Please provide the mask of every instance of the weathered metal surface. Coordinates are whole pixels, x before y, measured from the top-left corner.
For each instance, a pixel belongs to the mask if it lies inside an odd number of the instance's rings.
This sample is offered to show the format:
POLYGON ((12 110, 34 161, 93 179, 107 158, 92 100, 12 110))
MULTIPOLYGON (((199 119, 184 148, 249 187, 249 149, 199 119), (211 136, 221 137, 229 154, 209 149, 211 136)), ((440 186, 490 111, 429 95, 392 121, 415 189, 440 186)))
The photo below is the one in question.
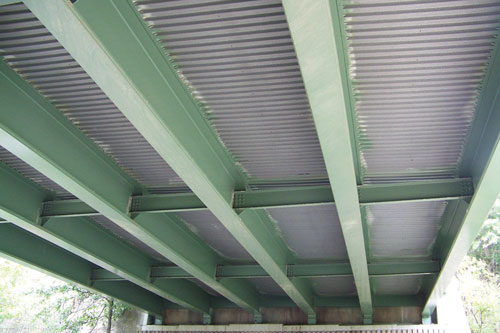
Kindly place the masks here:
POLYGON ((410 275, 406 276, 402 275, 400 276, 393 276, 375 277, 371 277, 371 281, 373 286, 373 291, 375 295, 414 295, 418 294, 421 290, 422 282, 422 276, 410 275))
POLYGON ((500 179, 498 172, 500 167, 500 109, 500 36, 496 36, 495 50, 490 61, 488 75, 484 83, 483 93, 479 102, 477 111, 480 121, 475 123, 475 128, 470 136, 475 138, 469 147, 468 161, 463 168, 469 172, 477 187, 468 207, 465 202, 458 206, 457 212, 454 217, 454 224, 459 226, 449 251, 444 253, 442 269, 430 294, 423 312, 423 316, 429 318, 434 310, 439 299, 445 292, 455 272, 472 244, 489 212, 499 195, 500 179), (472 164, 470 159, 472 155, 472 164))
POLYGON ((19 74, 57 107, 83 132, 111 156, 124 170, 128 172, 144 185, 154 187, 171 185, 175 186, 184 185, 179 178, 116 107, 90 77, 32 13, 20 2, 16 5, 0 7, 0 14, 2 22, 0 26, 0 55, 19 74))
MULTIPOLYGON (((3 119, 4 139, 14 137, 24 148, 5 141, 8 148, 43 171, 49 178, 0 147, 0 160, 55 194, 59 199, 73 196, 56 183, 86 196, 84 201, 57 200, 43 205, 42 221, 55 216, 67 216, 57 222, 47 222, 47 228, 79 231, 81 216, 91 216, 121 239, 119 243, 138 249, 160 265, 171 264, 164 257, 171 257, 200 279, 186 273, 181 276, 207 292, 215 308, 224 303, 223 294, 257 310, 261 305, 294 307, 296 302, 313 318, 316 307, 352 306, 361 319, 351 269, 345 266, 347 253, 311 114, 295 52, 281 4, 276 1, 185 1, 181 3, 162 1, 107 1, 93 7, 92 0, 64 3, 74 21, 58 34, 79 58, 82 68, 23 5, 0 6, 0 56, 105 151, 93 150, 92 156, 106 162, 112 158, 122 167, 72 169, 55 155, 59 142, 72 142, 70 138, 49 144, 51 137, 61 138, 48 122, 3 119), (138 221, 148 231, 177 249, 174 255, 132 224, 138 221), (250 267, 215 269, 215 263, 252 263, 250 267), (241 283, 235 292, 257 289, 261 293, 231 295, 231 283, 241 283), (78 175, 93 176, 79 179, 85 191, 64 177, 78 175), (191 250, 199 245, 204 249, 198 266, 191 250), (341 260, 335 264, 311 266, 314 260, 341 260), (194 234, 174 216, 163 212, 179 212, 194 234), (121 169, 134 177, 118 185, 121 169), (192 193, 165 162, 170 163, 192 189, 192 193), (156 195, 138 195, 143 184, 156 195), (250 176, 241 173, 226 148, 250 176), (39 128, 52 135, 34 137, 39 128), (97 216, 104 210, 114 221, 97 216), (88 74, 100 79, 101 90, 88 74), (117 101, 130 122, 116 109, 117 101), (189 253, 191 262, 185 264, 183 253, 189 253), (92 39, 86 39, 89 29, 94 29, 92 39), (119 34, 108 31, 120 25, 119 34), (263 210, 267 209, 280 231, 263 210), (93 189, 104 195, 98 200, 93 189), (205 247, 195 234, 211 246, 205 247), (85 183, 95 176, 96 184, 85 183), (116 46, 117 34, 124 36, 116 46), (200 273, 199 267, 210 268, 200 273)), ((497 179, 487 167, 495 163, 499 118, 493 110, 498 107, 498 51, 492 53, 500 15, 500 2, 491 0, 445 2, 352 0, 331 1, 336 43, 347 52, 338 51, 343 97, 355 108, 346 108, 348 133, 333 136, 353 145, 336 147, 328 140, 324 155, 330 169, 343 163, 331 157, 343 149, 342 157, 352 156, 357 184, 347 186, 341 172, 331 177, 339 211, 346 207, 343 194, 357 190, 365 221, 367 267, 375 307, 406 303, 423 305, 423 281, 439 270, 439 262, 428 262, 432 253, 445 264, 423 312, 427 319, 472 239, 494 195, 497 179), (473 182, 477 191, 468 210, 466 201, 474 194, 473 182), (420 260, 395 267, 400 260, 420 260), (447 179, 459 176, 472 179, 447 179)), ((164 283, 183 268, 162 276, 163 265, 151 270, 164 283)), ((56 12, 39 9, 49 26, 59 19, 56 12)), ((96 283, 123 282, 110 273, 96 283)), ((68 130, 85 144, 89 141, 77 131, 68 130)), ((322 145, 331 133, 320 130, 322 145)), ((63 152, 77 162, 83 155, 63 152)), ((123 292, 123 288, 110 285, 108 292, 123 292)), ((330 118, 316 125, 325 129, 330 118)), ((5 94, 4 100, 12 102, 12 93, 5 94)), ((20 116, 27 104, 18 104, 20 116)), ((349 200, 351 214, 356 200, 349 200)), ((147 279, 135 283, 148 286, 147 279)), ((310 7, 299 14, 306 17, 310 7)), ((301 63, 302 74, 308 69, 301 63)))
POLYGON ((227 259, 245 260, 247 262, 252 262, 254 261, 248 253, 235 239, 210 211, 195 211, 191 212, 181 212, 177 215, 184 220, 191 229, 208 243, 214 249, 227 259))
POLYGON ((441 218, 446 207, 447 202, 443 201, 437 201, 433 202, 403 203, 370 206, 366 207, 367 220, 372 259, 397 259, 395 258, 418 259, 428 258, 432 253, 432 249, 438 234, 440 227, 441 218))
POLYGON ((316 295, 323 296, 347 296, 356 295, 356 287, 352 276, 340 276, 336 277, 320 277, 312 278, 312 284, 316 295))
POLYGON ((337 212, 334 205, 323 205, 325 206, 310 207, 278 208, 268 209, 269 214, 276 222, 282 233, 288 245, 298 258, 306 260, 322 259, 343 260, 347 260, 347 252, 338 217, 337 212))
MULTIPOLYGON (((219 257, 187 229, 183 223, 176 220, 174 216, 140 214, 133 219, 128 214, 128 208, 136 183, 87 137, 82 133, 37 91, 2 61, 0 65, 0 93, 2 101, 10 108, 16 110, 16 117, 12 117, 9 113, 0 112, 0 142, 4 147, 88 204, 126 231, 130 233, 165 257, 192 273, 196 277, 252 311, 258 311, 257 294, 243 281, 238 281, 227 287, 223 281, 216 281, 213 275, 219 257)), ((197 307, 200 312, 209 312, 205 303, 205 307, 197 307)), ((45 2, 41 8, 47 9, 45 2)), ((64 7, 67 3, 59 2, 64 7)), ((55 11, 49 11, 52 16, 55 11)))
POLYGON ((360 1, 343 1, 345 31, 358 127, 358 137, 365 182, 385 182, 416 179, 432 179, 456 176, 462 153, 474 115, 487 63, 493 47, 492 43, 499 24, 500 3, 496 0, 439 2, 413 1, 360 1))
POLYGON ((142 0, 133 2, 159 42, 178 67, 178 72, 195 96, 205 107, 205 113, 225 145, 251 177, 260 179, 321 177, 326 178, 326 172, 312 119, 299 68, 281 2, 276 0, 241 1, 230 3, 188 1, 177 3, 142 0))
MULTIPOLYGON (((297 304, 310 315, 315 315, 311 304, 312 292, 307 284, 299 284, 289 279, 283 270, 283 260, 288 253, 267 227, 266 218, 251 210, 236 213, 231 206, 232 193, 238 186, 241 175, 232 161, 212 135, 210 128, 203 127, 205 123, 199 117, 199 109, 174 71, 151 38, 150 32, 144 29, 144 23, 129 3, 110 0, 105 2, 99 1, 99 6, 94 6, 92 2, 77 2, 71 5, 64 1, 58 0, 40 5, 36 2, 29 2, 28 6, 41 20, 127 117, 154 148, 198 196, 259 264, 263 266, 297 304), (121 36, 120 43, 116 42, 117 33, 121 36), (137 59, 141 59, 141 65, 136 67, 137 59), (74 35, 80 35, 77 42, 74 35)), ((222 293, 217 282, 212 280, 210 285, 222 293)), ((206 275, 200 280, 208 281, 206 275)))

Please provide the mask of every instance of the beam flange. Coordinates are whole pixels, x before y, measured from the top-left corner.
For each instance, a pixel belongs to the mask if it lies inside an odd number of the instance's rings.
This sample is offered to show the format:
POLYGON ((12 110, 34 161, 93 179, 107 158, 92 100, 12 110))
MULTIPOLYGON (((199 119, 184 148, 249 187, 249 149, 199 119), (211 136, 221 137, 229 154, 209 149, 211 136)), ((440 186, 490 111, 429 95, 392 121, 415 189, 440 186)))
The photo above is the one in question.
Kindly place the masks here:
POLYGON ((136 308, 144 310, 161 318, 163 309, 166 305, 165 300, 161 297, 140 287, 128 281, 106 282, 91 282, 90 276, 92 267, 91 263, 32 234, 12 224, 4 224, 0 226, 0 256, 1 256, 71 283, 75 283, 89 290, 108 295, 132 306, 136 308))
MULTIPOLYGON (((296 283, 288 279, 275 254, 268 252, 267 247, 273 247, 278 237, 276 234, 265 241, 257 237, 256 233, 244 219, 254 220, 250 214, 239 215, 232 208, 233 191, 239 188, 233 170, 235 165, 227 162, 227 156, 221 153, 222 146, 219 141, 207 136, 202 127, 208 124, 199 122, 199 109, 161 49, 156 43, 152 34, 131 2, 118 0, 92 1, 78 1, 72 4, 64 0, 49 0, 42 4, 38 1, 25 0, 28 7, 91 77, 142 135, 241 244, 266 270, 301 307, 309 315, 314 314, 310 291, 300 283, 296 283), (116 35, 122 36, 118 42, 116 35)), ((105 214, 115 221, 126 220, 123 215, 109 210, 105 214)), ((110 207, 93 204, 94 208, 103 213, 110 207)), ((210 282, 207 275, 199 275, 203 282, 210 282)), ((154 248, 158 244, 155 240, 146 243, 154 248)), ((224 282, 214 281, 210 286, 215 287, 224 282)), ((129 227, 134 235, 139 230, 129 227)), ((254 304, 243 304, 241 300, 235 299, 247 307, 254 304)), ((70 191, 82 199, 78 193, 70 191)))
MULTIPOLYGON (((423 201, 457 200, 472 197, 473 191, 472 180, 467 178, 459 178, 428 181, 420 181, 391 184, 379 184, 359 185, 358 190, 361 206, 406 202, 423 201)), ((284 207, 309 206, 335 204, 330 186, 312 186, 308 187, 291 187, 283 189, 240 191, 234 192, 233 209, 262 209, 284 207)), ((194 193, 180 193, 178 194, 133 195, 129 211, 131 214, 148 213, 169 213, 204 210, 208 209, 194 193)), ((46 201, 43 208, 42 217, 54 217, 89 216, 100 215, 97 211, 82 201, 77 199, 46 201)))
POLYGON ((344 55, 340 27, 339 17, 335 3, 327 0, 316 0, 302 1, 284 0, 283 4, 297 56, 314 121, 330 181, 345 242, 365 323, 372 323, 372 305, 370 285, 357 186, 354 157, 352 147, 347 104, 348 88, 346 74, 342 69, 344 55))

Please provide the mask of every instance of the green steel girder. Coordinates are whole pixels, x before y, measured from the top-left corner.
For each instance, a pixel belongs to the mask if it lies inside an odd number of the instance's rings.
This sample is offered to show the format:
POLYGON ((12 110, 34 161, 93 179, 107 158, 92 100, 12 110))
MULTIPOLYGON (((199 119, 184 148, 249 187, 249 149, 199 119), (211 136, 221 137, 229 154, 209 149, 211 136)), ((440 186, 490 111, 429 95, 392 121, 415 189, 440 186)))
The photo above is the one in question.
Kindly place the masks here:
POLYGON ((424 320, 429 321, 436 307, 438 301, 444 294, 453 276, 477 235, 491 208, 494 204, 500 192, 500 125, 500 36, 497 36, 495 46, 484 82, 476 113, 476 117, 464 153, 461 169, 461 173, 472 177, 475 187, 475 192, 468 205, 465 201, 460 201, 454 209, 447 212, 447 216, 451 215, 452 222, 448 224, 457 231, 453 240, 445 242, 436 254, 443 258, 441 271, 429 295, 422 313, 424 320))
POLYGON ((71 283, 75 283, 87 289, 104 294, 108 295, 132 306, 136 308, 144 310, 157 316, 161 317, 163 308, 168 306, 166 302, 163 298, 132 283, 127 281, 122 281, 110 282, 102 281, 92 282, 90 276, 93 265, 87 261, 36 236, 12 224, 2 224, 0 227, 0 256, 20 263, 71 283))
MULTIPOLYGON (((0 98, 3 110, 0 114, 0 144, 12 153, 54 181, 100 213, 150 247, 232 301, 255 313, 259 310, 257 293, 247 282, 242 280, 229 286, 214 278, 216 264, 220 261, 220 257, 181 222, 174 217, 163 214, 140 214, 133 219, 128 213, 130 199, 137 185, 108 157, 53 106, 6 64, 0 60, 0 98)), ((32 210, 28 221, 36 220, 33 212, 40 212, 42 198, 37 197, 34 203, 40 202, 40 206, 32 210)), ((31 231, 37 234, 41 232, 39 228, 32 228, 31 231)), ((13 217, 8 215, 3 217, 13 222, 13 217)), ((19 199, 18 204, 24 204, 23 200, 19 199)), ((196 310, 206 311, 205 307, 196 310)), ((192 296, 188 291, 187 296, 192 296)))
MULTIPOLYGON (((400 262, 374 263, 368 264, 368 269, 370 277, 410 275, 426 275, 439 273, 439 261, 420 261, 418 262, 400 262)), ((352 276, 352 270, 349 263, 334 263, 318 264, 300 264, 286 265, 286 270, 288 278, 308 278, 323 277, 346 276, 352 276)), ((216 277, 231 279, 246 278, 269 277, 269 275, 263 268, 258 265, 218 265, 217 270, 216 277)), ((191 278, 192 276, 177 266, 152 266, 150 275, 152 279, 182 279, 191 278)), ((103 269, 93 269, 92 276, 92 280, 122 280, 119 276, 103 269)))
MULTIPOLYGON (((414 201, 451 200, 471 197, 473 193, 472 181, 467 178, 458 178, 429 181, 419 181, 391 184, 374 184, 357 186, 361 206, 414 201)), ((293 187, 282 189, 243 191, 234 192, 233 209, 257 209, 334 204, 334 199, 330 186, 313 186, 311 187, 293 187)), ((133 196, 129 212, 133 214, 146 213, 161 213, 202 210, 207 209, 203 202, 193 193, 181 193, 179 194, 162 194, 133 196)), ((45 217, 80 216, 90 216, 100 214, 82 200, 66 200, 46 201, 41 215, 45 217)))
POLYGON ((448 203, 441 219, 441 226, 434 246, 432 255, 434 259, 444 262, 448 253, 453 245, 454 240, 460 229, 461 225, 469 204, 466 200, 455 200, 448 203))
POLYGON ((345 63, 342 38, 339 19, 335 1, 321 0, 295 1, 284 0, 283 5, 295 48, 305 87, 330 181, 345 242, 365 323, 371 323, 373 311, 365 245, 357 186, 356 172, 351 140, 350 123, 348 117, 349 101, 346 97, 349 87, 345 76, 347 71, 342 70, 345 63))
MULTIPOLYGON (((42 207, 43 199, 48 196, 46 192, 30 181, 0 162, 0 215, 6 218, 19 227, 33 233, 90 262, 114 273, 124 279, 167 299, 199 312, 205 313, 209 311, 208 295, 194 284, 186 281, 180 283, 168 284, 150 279, 150 271, 153 261, 107 231, 98 226, 95 222, 87 218, 72 218, 70 222, 68 218, 51 218, 43 222, 39 215, 42 207)), ((58 262, 58 257, 51 257, 51 261, 58 262)))
MULTIPOLYGON (((266 219, 253 211, 247 210, 239 214, 232 207, 233 191, 238 188, 234 163, 229 160, 219 141, 206 133, 209 128, 205 122, 199 122, 199 110, 194 100, 187 92, 182 82, 131 2, 119 0, 80 0, 73 4, 63 0, 38 1, 25 0, 27 6, 92 78, 135 127, 247 251, 309 316, 315 314, 312 305, 312 290, 301 281, 291 281, 286 275, 282 261, 283 253, 270 252, 276 245, 279 239, 276 233, 263 235, 253 226, 267 224, 266 219)), ((109 205, 93 204, 93 208, 119 222, 127 219, 113 209, 109 212, 109 205)), ((70 191, 89 204, 94 199, 86 200, 76 188, 70 191)), ((126 229, 135 235, 139 230, 130 226, 126 229)), ((212 287, 223 284, 223 280, 209 283, 212 287)), ((203 282, 210 282, 204 272, 200 276, 203 282)), ((154 248, 159 244, 155 240, 146 243, 154 248)), ((183 261, 170 259, 180 266, 185 265, 183 261)), ((199 271, 192 268, 190 273, 199 271)), ((228 280, 233 285, 236 281, 228 280)))

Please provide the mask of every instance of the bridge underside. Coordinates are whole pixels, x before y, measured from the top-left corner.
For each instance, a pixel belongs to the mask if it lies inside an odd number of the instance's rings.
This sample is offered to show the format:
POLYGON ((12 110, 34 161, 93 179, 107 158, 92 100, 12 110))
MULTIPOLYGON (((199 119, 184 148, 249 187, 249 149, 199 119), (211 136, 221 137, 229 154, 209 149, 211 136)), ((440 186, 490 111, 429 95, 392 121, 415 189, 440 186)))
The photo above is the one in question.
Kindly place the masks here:
POLYGON ((493 0, 412 1, 333 0, 173 1, 163 0, 0 0, 0 255, 140 308, 163 324, 340 324, 353 325, 436 322, 435 309, 500 191, 500 36, 500 2, 493 0))

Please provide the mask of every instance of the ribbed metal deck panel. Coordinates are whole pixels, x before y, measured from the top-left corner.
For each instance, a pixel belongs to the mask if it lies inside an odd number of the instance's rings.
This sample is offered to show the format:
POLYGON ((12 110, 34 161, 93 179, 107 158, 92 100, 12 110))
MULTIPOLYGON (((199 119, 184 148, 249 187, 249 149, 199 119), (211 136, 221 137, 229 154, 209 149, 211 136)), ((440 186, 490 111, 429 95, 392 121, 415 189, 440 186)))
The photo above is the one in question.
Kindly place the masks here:
POLYGON ((283 290, 272 278, 268 277, 260 277, 258 278, 251 278, 247 279, 250 283, 254 284, 259 293, 266 295, 282 296, 286 296, 285 292, 283 290))
POLYGON ((188 1, 180 2, 160 1, 135 1, 136 7, 155 34, 158 40, 179 67, 179 72, 198 100, 206 105, 206 113, 223 143, 235 157, 251 178, 268 179, 273 178, 326 177, 326 172, 291 38, 280 0, 237 1, 224 3, 218 1, 188 1))
POLYGON ((311 278, 312 285, 314 290, 315 294, 322 296, 347 296, 356 295, 356 288, 354 282, 354 278, 351 276, 339 276, 337 277, 323 277, 311 278))
POLYGON ((123 115, 88 75, 36 18, 22 3, 8 6, 0 6, 0 56, 18 73, 65 114, 78 128, 88 136, 106 152, 111 155, 120 166, 145 186, 159 187, 172 185, 176 186, 183 185, 181 180, 123 115))
POLYGON ((358 142, 365 183, 418 179, 430 179, 452 177, 456 175, 464 145, 472 121, 486 66, 493 47, 492 42, 499 26, 500 2, 493 0, 423 1, 385 1, 356 0, 343 2, 350 69, 353 85, 353 95, 358 124, 358 142))
POLYGON ((247 252, 236 240, 210 211, 194 211, 190 212, 182 212, 177 214, 191 229, 220 254, 227 259, 240 260, 244 260, 247 262, 253 262, 252 257, 247 252))
POLYGON ((428 258, 434 245, 440 225, 441 218, 448 202, 442 201, 435 202, 425 202, 407 203, 389 204, 370 206, 366 208, 367 221, 369 232, 369 240, 372 259, 417 258, 428 258))
POLYGON ((423 276, 388 276, 386 277, 372 277, 371 280, 372 288, 375 295, 415 295, 419 293, 422 285, 423 276))
POLYGON ((298 258, 314 260, 314 259, 347 260, 347 252, 335 205, 326 205, 324 206, 317 206, 268 209, 269 214, 276 222, 288 245, 298 258))

